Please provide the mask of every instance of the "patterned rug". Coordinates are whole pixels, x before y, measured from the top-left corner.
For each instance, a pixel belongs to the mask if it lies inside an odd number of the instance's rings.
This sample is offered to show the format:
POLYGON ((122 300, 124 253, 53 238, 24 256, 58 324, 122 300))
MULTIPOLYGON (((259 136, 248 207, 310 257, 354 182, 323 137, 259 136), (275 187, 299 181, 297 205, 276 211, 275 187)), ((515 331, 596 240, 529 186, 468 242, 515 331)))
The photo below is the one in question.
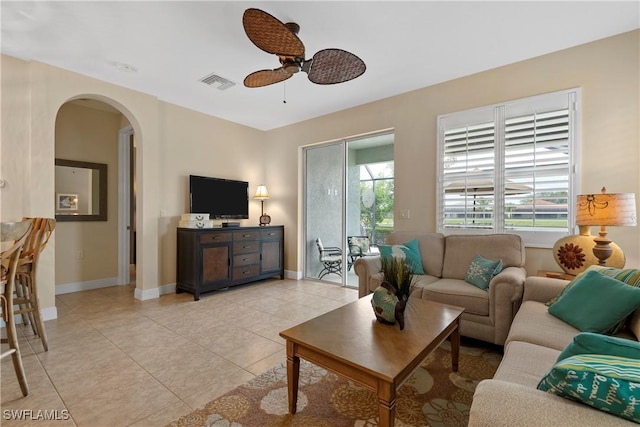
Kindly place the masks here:
MULTIPOLYGON (((288 414, 286 363, 281 364, 258 376, 252 380, 171 423, 171 427, 224 427, 259 426, 332 427, 343 426, 368 427, 377 425, 378 415, 377 399, 374 393, 350 381, 301 359, 297 413, 293 415, 288 414)), ((474 390, 480 380, 493 377, 501 358, 495 347, 477 342, 469 342, 463 339, 459 362, 459 372, 452 373, 450 346, 448 341, 442 344, 407 381, 399 390, 397 396, 395 425, 399 427, 414 426, 466 426, 474 390)))

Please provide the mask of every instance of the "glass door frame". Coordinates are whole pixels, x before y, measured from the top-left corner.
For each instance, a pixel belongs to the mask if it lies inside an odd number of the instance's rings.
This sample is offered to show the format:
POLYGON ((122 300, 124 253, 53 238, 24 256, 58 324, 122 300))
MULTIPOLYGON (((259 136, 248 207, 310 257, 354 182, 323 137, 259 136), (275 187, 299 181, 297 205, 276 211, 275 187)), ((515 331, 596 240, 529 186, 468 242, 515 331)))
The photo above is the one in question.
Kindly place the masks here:
MULTIPOLYGON (((307 263, 308 251, 307 244, 309 236, 308 233, 308 217, 307 213, 308 199, 307 168, 307 156, 308 150, 338 145, 341 147, 342 154, 341 159, 341 172, 342 176, 341 183, 342 198, 341 221, 341 237, 340 242, 342 250, 342 264, 341 285, 347 288, 348 263, 347 265, 349 252, 347 241, 347 226, 349 191, 348 163, 349 159, 349 143, 391 134, 395 140, 395 129, 390 128, 357 136, 349 137, 301 147, 302 151, 301 155, 302 169, 302 239, 303 243, 302 248, 303 267, 302 276, 304 280, 319 280, 324 282, 339 283, 316 278, 309 275, 307 263)), ((359 181, 358 188, 360 188, 359 181)))
POLYGON ((303 273, 302 275, 304 280, 315 280, 337 284, 342 286, 346 286, 346 275, 347 251, 345 250, 346 244, 345 228, 346 222, 346 210, 344 205, 346 200, 346 160, 347 154, 346 150, 347 144, 347 140, 341 139, 302 147, 302 196, 303 200, 302 207, 302 217, 303 225, 302 229, 303 241, 303 249, 302 253, 303 259, 303 273), (307 260, 309 255, 307 252, 307 243, 309 238, 308 227, 309 225, 307 207, 308 209, 308 177, 307 158, 309 150, 331 147, 332 146, 339 146, 341 149, 341 180, 340 184, 341 200, 341 216, 340 247, 342 248, 341 281, 339 282, 322 279, 311 276, 308 270, 307 260))

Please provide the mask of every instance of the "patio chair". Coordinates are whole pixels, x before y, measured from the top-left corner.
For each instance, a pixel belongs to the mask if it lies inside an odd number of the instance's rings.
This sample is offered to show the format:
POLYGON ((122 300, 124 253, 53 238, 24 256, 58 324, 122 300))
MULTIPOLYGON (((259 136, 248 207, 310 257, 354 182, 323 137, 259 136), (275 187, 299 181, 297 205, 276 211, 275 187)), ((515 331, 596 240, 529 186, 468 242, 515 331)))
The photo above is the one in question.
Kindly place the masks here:
POLYGON ((371 247, 370 240, 368 236, 347 236, 349 252, 348 257, 348 270, 350 270, 353 264, 358 258, 368 256, 378 255, 378 254, 370 252, 371 247))
POLYGON ((323 268, 320 272, 318 278, 321 279, 325 276, 332 273, 336 274, 342 278, 342 249, 337 247, 324 247, 320 238, 316 238, 316 243, 319 253, 319 260, 322 264, 323 268))

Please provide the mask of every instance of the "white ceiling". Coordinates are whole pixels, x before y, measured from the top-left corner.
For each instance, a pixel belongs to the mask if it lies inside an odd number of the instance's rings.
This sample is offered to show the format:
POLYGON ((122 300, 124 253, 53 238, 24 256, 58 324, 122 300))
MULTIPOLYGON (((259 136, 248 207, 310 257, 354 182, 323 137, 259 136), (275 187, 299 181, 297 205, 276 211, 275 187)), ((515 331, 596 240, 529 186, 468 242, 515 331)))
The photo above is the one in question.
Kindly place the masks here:
POLYGON ((162 100, 263 130, 275 128, 551 52, 640 28, 640 2, 634 1, 503 2, 470 1, 350 2, 324 1, 237 2, 233 1, 113 1, 107 2, 79 1, 1 2, 1 53, 23 59, 39 61, 153 95, 162 100), (241 84, 245 76, 256 70, 279 67, 278 59, 254 46, 243 31, 242 14, 249 6, 262 9, 284 22, 293 21, 301 25, 299 36, 305 45, 308 58, 320 49, 337 47, 350 51, 366 61, 367 70, 363 76, 349 82, 328 86, 314 85, 303 72, 286 81, 286 94, 282 83, 262 88, 247 89, 241 84), (198 81, 213 72, 237 84, 223 91, 198 81), (136 72, 124 72, 118 69, 118 63, 135 67, 136 72))

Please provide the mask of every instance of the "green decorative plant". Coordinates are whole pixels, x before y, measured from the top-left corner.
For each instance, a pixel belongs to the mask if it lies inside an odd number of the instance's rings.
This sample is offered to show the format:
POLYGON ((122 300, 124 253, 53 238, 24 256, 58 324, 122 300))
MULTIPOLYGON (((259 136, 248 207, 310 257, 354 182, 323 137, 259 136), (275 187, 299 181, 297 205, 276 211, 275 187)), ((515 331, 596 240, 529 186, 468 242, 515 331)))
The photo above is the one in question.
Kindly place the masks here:
POLYGON ((409 295, 411 282, 413 275, 410 268, 405 259, 393 257, 389 258, 382 257, 381 262, 383 277, 383 281, 380 286, 374 292, 372 299, 372 304, 376 317, 380 322, 392 324, 396 321, 399 323, 400 330, 404 330, 404 313, 409 295))
POLYGON ((389 258, 381 257, 381 264, 384 281, 390 284, 394 289, 396 295, 400 301, 407 300, 410 292, 410 286, 413 276, 411 269, 405 258, 391 257, 389 258))

